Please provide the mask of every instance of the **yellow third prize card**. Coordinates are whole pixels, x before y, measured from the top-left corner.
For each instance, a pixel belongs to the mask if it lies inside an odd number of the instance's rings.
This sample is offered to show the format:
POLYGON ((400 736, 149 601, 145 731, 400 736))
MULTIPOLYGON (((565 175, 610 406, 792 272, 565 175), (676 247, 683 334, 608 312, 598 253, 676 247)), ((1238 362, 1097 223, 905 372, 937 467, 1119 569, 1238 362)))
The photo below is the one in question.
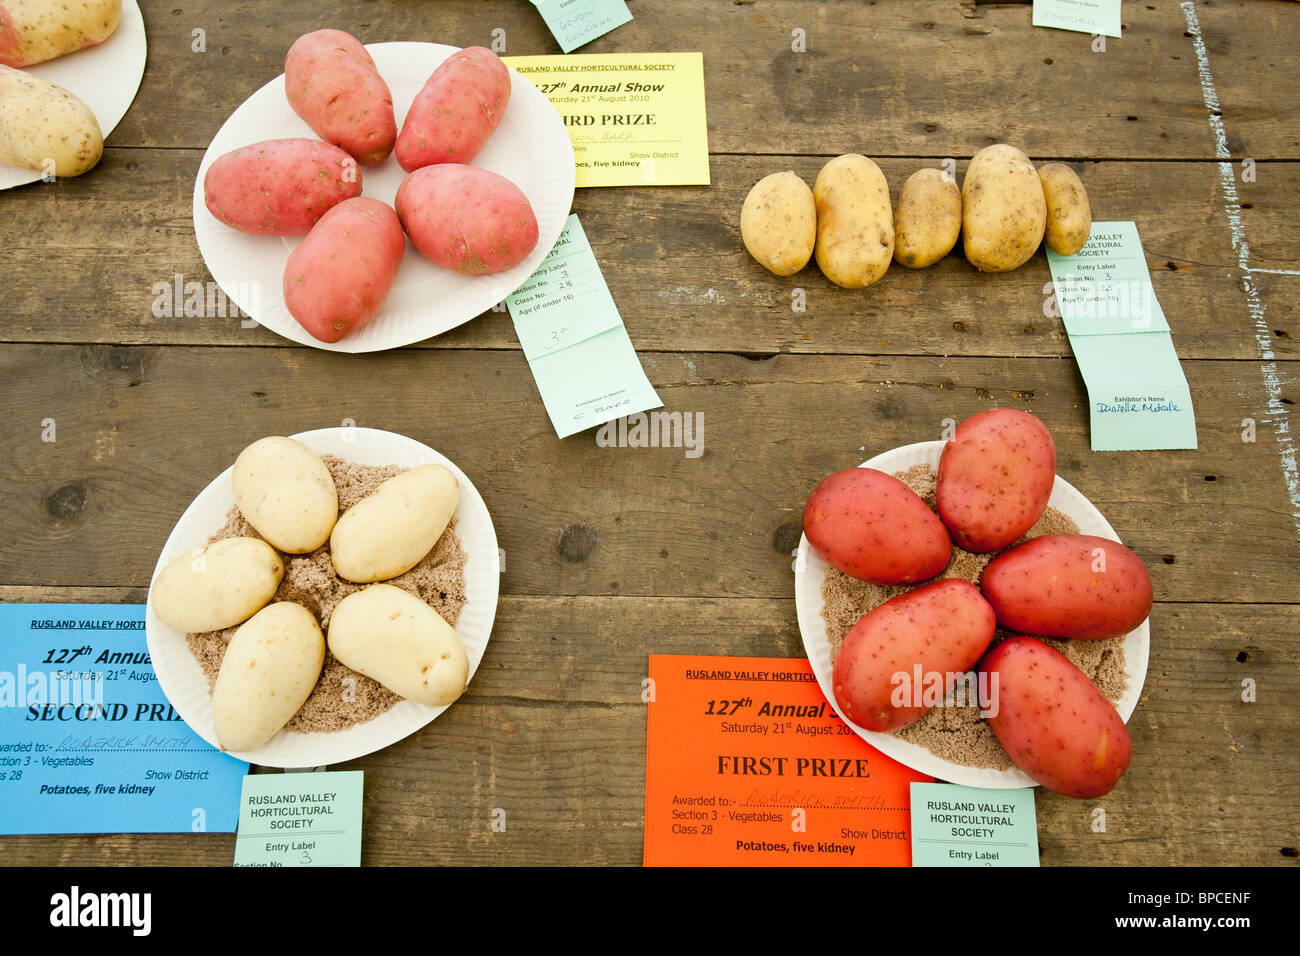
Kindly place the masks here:
POLYGON ((710 180, 702 53, 621 54, 503 57, 507 64, 534 83, 551 100, 563 118, 573 142, 577 187, 645 185, 708 185, 710 180))

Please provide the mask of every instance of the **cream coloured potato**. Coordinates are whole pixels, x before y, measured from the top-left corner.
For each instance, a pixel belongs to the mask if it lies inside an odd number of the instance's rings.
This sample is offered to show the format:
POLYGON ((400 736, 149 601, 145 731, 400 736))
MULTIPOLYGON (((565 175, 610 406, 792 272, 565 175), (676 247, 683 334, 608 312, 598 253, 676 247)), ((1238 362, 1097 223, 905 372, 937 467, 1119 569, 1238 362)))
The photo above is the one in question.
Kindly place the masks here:
POLYGON ((337 493, 329 471, 317 455, 304 445, 290 438, 276 436, 261 439, 245 448, 234 464, 231 475, 232 490, 240 512, 269 543, 281 551, 294 554, 307 553, 319 548, 328 540, 338 517, 337 493))
POLYGON ((331 556, 337 573, 346 580, 361 583, 388 580, 406 572, 426 556, 446 528, 459 502, 459 487, 455 476, 442 465, 432 464, 414 468, 390 478, 340 517, 330 537, 331 556))
POLYGON ((1046 202, 1047 213, 1045 240, 1052 250, 1061 255, 1070 256, 1078 252, 1090 237, 1091 213, 1086 191, 1078 175, 1068 166, 1058 162, 1044 164, 1038 171, 1046 202))
POLYGON ((817 212, 813 194, 802 178, 792 171, 769 174, 752 187, 742 207, 740 223, 742 239, 747 250, 757 262, 778 276, 792 275, 805 267, 813 254, 817 228, 817 212))
POLYGON ((223 750, 241 752, 253 750, 268 742, 296 714, 314 688, 324 663, 325 641, 316 619, 306 608, 291 602, 276 602, 263 608, 236 631, 227 646, 213 691, 213 711, 218 742, 223 750))
POLYGON ((116 30, 121 18, 121 0, 5 0, 0 5, 0 64, 17 67, 24 67, 47 61, 103 42, 116 30))
POLYGON ((888 185, 881 169, 869 158, 856 154, 846 154, 831 160, 821 170, 813 187, 817 216, 816 261, 829 281, 846 288, 860 288, 872 284, 885 274, 893 255, 895 235, 888 185))
POLYGON ((328 649, 346 666, 373 679, 400 696, 430 706, 450 704, 464 692, 468 678, 468 656, 453 628, 434 610, 414 595, 392 585, 376 584, 345 597, 334 609, 328 628, 328 649))
POLYGON ((152 585, 150 597, 154 610, 164 622, 184 632, 200 632, 218 630, 236 625, 248 619, 271 600, 283 578, 284 566, 277 552, 262 540, 246 537, 234 537, 220 540, 186 554, 167 565, 157 576, 152 585))
POLYGON ((60 178, 80 175, 93 168, 101 159, 103 147, 102 133, 93 112, 78 98, 63 87, 0 64, 0 162, 23 168, 51 172, 60 178))
POLYGON ((1043 240, 1046 221, 1046 204, 1040 179, 1031 161, 1023 152, 1007 144, 997 144, 981 150, 972 158, 963 181, 963 239, 965 255, 972 265, 983 272, 1003 272, 1015 269, 1031 258, 1043 240))
POLYGON ((914 173, 904 183, 894 213, 895 241, 894 260, 909 268, 925 268, 945 257, 956 244, 962 226, 962 197, 955 181, 946 171, 933 168, 924 168, 914 173))

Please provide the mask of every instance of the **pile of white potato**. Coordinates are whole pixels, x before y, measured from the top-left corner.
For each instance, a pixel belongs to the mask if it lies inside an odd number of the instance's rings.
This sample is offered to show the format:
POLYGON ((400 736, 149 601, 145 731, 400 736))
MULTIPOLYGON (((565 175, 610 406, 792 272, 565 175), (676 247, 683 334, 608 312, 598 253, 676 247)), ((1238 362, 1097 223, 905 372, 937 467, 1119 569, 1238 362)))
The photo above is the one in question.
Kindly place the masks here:
POLYGON ((67 89, 22 70, 104 42, 118 29, 122 12, 120 0, 11 0, 0 6, 0 162, 66 177, 81 175, 97 165, 103 153, 103 133, 94 114, 86 104, 67 89))
POLYGON ((156 576, 149 599, 164 622, 188 634, 240 626, 229 641, 212 694, 216 734, 223 751, 251 751, 270 741, 299 710, 318 682, 327 647, 340 662, 407 699, 431 706, 450 704, 464 692, 468 677, 468 654, 451 626, 423 600, 400 588, 382 583, 409 571, 431 551, 453 516, 460 496, 457 479, 446 467, 434 464, 416 467, 390 478, 339 517, 337 493, 327 466, 307 446, 287 437, 265 437, 244 449, 231 470, 232 493, 241 514, 265 540, 239 536, 215 541, 172 562, 156 576), (340 600, 329 620, 327 639, 313 614, 299 603, 271 602, 285 573, 279 551, 290 555, 311 553, 328 542, 335 572, 346 581, 370 585, 340 600))
POLYGON ((896 209, 892 209, 886 177, 874 161, 856 153, 831 159, 820 172, 812 189, 793 171, 775 173, 761 179, 749 192, 741 212, 741 238, 752 257, 775 275, 789 276, 803 269, 814 255, 821 271, 836 285, 859 289, 880 280, 893 260, 908 268, 925 268, 946 257, 961 236, 966 257, 981 272, 1006 272, 1025 264, 1044 240, 1058 255, 1074 255, 1090 237, 1091 213, 1086 191, 1074 170, 1061 163, 1048 163, 1037 169, 1023 152, 1004 143, 981 149, 970 161, 961 189, 947 172, 932 168, 918 170, 903 184, 896 209))

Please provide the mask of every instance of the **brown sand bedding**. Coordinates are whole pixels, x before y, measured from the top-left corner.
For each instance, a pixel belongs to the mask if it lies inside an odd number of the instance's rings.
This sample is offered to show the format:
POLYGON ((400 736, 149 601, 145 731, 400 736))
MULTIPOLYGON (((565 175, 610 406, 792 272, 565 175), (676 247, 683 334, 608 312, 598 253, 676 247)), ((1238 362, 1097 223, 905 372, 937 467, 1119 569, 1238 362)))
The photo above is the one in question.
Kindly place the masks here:
MULTIPOLYGON (((1012 761, 980 715, 977 705, 932 707, 918 722, 894 732, 897 737, 926 749, 941 758, 960 765, 998 769, 1011 769, 1012 761)), ((858 581, 831 567, 822 586, 823 614, 832 648, 832 663, 837 655, 844 636, 865 613, 915 586, 884 586, 858 581)), ((1090 678, 1113 703, 1126 691, 1124 637, 1105 640, 1064 640, 1037 638, 1066 656, 1090 678)), ((977 585, 983 569, 995 555, 972 554, 954 546, 949 563, 940 578, 963 578, 977 585)), ((929 465, 920 464, 894 475, 936 510, 936 472, 929 465)), ((1080 533, 1073 519, 1050 506, 1022 540, 1045 535, 1080 533)), ((992 647, 1011 634, 998 630, 992 647)))
MULTIPOLYGON (((327 651, 321 677, 305 703, 284 729, 302 733, 339 731, 376 718, 390 709, 402 699, 375 681, 344 666, 327 651)), ((454 518, 429 554, 410 571, 386 582, 416 595, 454 627, 465 602, 465 566, 467 558, 456 535, 454 518)), ((305 556, 281 554, 286 572, 273 600, 297 602, 313 613, 324 630, 336 605, 346 596, 365 587, 336 576, 327 545, 305 556)), ((321 456, 337 487, 340 515, 374 490, 384 481, 406 470, 398 466, 368 466, 347 462, 334 456, 321 456)), ((238 627, 187 635, 188 646, 199 663, 212 690, 228 642, 238 627)), ((222 528, 208 542, 236 536, 261 537, 233 506, 222 528)))

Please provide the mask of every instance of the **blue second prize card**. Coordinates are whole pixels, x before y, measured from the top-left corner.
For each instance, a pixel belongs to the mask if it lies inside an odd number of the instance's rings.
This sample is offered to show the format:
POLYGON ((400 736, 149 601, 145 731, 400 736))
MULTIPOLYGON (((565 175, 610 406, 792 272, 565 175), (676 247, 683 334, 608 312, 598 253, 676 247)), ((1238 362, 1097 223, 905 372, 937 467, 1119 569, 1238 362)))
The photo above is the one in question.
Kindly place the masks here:
POLYGON ((191 832, 234 832, 236 825, 241 783, 249 766, 219 752, 188 727, 162 694, 150 661, 142 605, 0 604, 0 821, 0 834, 191 832))

